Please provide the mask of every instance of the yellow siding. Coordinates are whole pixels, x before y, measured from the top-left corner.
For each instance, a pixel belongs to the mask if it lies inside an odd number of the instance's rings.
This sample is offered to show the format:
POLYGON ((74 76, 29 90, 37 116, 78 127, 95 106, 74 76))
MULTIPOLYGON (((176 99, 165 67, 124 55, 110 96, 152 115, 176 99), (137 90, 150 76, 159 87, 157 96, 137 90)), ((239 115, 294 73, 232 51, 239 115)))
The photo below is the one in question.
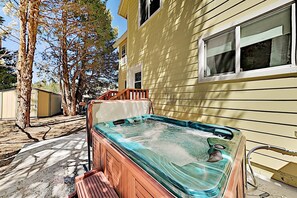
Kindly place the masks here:
MULTIPOLYGON (((164 0, 162 8, 143 25, 138 28, 138 0, 130 0, 128 7, 128 68, 142 63, 143 79, 143 87, 150 90, 150 96, 154 104, 155 113, 180 119, 194 120, 240 128, 247 137, 247 150, 261 144, 270 144, 297 150, 297 142, 295 134, 297 130, 297 73, 286 76, 270 78, 266 77, 254 79, 206 83, 198 83, 198 40, 203 35, 218 29, 247 15, 251 15, 264 8, 282 1, 274 0, 251 0, 247 1, 239 0, 207 0, 197 1, 175 0, 164 0)), ((289 157, 268 151, 258 151, 253 161, 266 167, 278 170, 289 162, 297 162, 297 158, 289 157)), ((122 83, 120 78, 119 83, 121 88, 122 83)))
POLYGON ((119 85, 118 90, 121 90, 125 88, 125 84, 127 71, 125 67, 121 67, 119 68, 119 72, 118 87, 119 85))
POLYGON ((16 90, 9 90, 11 91, 7 91, 3 92, 2 110, 2 119, 15 119, 16 115, 16 90))
MULTIPOLYGON (((121 90, 125 88, 125 84, 127 71, 127 66, 126 64, 122 65, 120 63, 119 68, 119 72, 118 87, 119 85, 118 89, 121 90)), ((126 55, 127 53, 127 39, 125 39, 121 44, 120 42, 119 49, 119 59, 123 58, 122 57, 122 53, 121 55, 122 52, 121 49, 123 45, 126 45, 126 55)))
POLYGON ((3 104, 2 100, 3 102, 3 92, 0 92, 0 119, 2 119, 2 113, 3 105, 1 104, 3 104))
POLYGON ((61 112, 61 95, 51 94, 50 105, 51 110, 50 111, 50 116, 55 115, 61 112))
POLYGON ((38 117, 45 117, 50 115, 50 93, 45 92, 41 91, 38 91, 38 117))
POLYGON ((119 82, 118 80, 119 84, 119 91, 125 89, 125 84, 127 72, 127 69, 126 68, 122 68, 122 66, 119 70, 119 82))

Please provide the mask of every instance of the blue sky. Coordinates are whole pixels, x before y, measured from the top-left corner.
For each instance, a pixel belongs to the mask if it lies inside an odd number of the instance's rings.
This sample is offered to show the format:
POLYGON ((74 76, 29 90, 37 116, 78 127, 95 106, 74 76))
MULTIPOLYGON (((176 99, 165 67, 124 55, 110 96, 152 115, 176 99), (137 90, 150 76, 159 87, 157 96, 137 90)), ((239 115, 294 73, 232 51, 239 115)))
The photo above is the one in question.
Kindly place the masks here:
POLYGON ((107 8, 110 9, 111 13, 113 17, 112 25, 113 27, 117 27, 119 31, 118 37, 119 37, 126 31, 127 27, 126 19, 125 19, 117 14, 119 5, 120 4, 120 0, 108 0, 107 4, 107 8))
MULTIPOLYGON (((123 18, 117 14, 119 5, 120 4, 120 0, 108 0, 107 5, 107 7, 110 11, 113 18, 112 22, 112 26, 116 28, 118 28, 118 37, 119 37, 126 31, 127 27, 126 19, 123 18)), ((18 44, 8 39, 7 38, 4 42, 3 40, 3 47, 7 48, 9 50, 17 50, 18 48, 18 44)), ((2 10, 2 6, 0 9, 0 16, 4 17, 5 23, 3 24, 7 24, 11 22, 11 20, 10 18, 5 16, 2 10)), ((36 54, 35 59, 40 59, 40 49, 42 49, 43 48, 42 43, 39 43, 37 47, 37 51, 36 54), (39 47, 39 51, 38 49, 39 47)), ((33 73, 33 82, 35 82, 39 80, 36 74, 37 72, 33 67, 34 72, 33 73)))

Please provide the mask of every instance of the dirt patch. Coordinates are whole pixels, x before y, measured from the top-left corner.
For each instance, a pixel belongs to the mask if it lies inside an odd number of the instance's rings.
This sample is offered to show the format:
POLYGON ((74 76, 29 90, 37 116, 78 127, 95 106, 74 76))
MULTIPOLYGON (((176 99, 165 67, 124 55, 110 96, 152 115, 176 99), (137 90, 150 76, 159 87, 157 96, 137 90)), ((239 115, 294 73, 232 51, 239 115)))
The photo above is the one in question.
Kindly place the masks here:
POLYGON ((28 143, 32 143, 54 138, 68 135, 79 131, 85 128, 85 116, 77 116, 67 117, 60 115, 48 118, 32 119, 31 122, 31 127, 21 130, 15 126, 15 121, 0 121, 0 173, 3 172, 23 146, 28 143))

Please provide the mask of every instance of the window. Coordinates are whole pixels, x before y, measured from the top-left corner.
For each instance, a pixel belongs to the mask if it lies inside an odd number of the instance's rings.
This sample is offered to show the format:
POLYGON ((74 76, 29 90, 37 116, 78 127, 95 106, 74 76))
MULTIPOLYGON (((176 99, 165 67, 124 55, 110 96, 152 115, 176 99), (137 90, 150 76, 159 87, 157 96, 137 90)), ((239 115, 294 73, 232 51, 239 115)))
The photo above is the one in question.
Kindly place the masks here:
POLYGON ((137 89, 141 89, 141 72, 137 72, 136 74, 135 72, 135 77, 134 88, 137 89))
POLYGON ((140 25, 141 25, 148 19, 160 8, 161 0, 140 0, 140 25))
POLYGON ((206 48, 207 49, 206 54, 207 54, 206 58, 207 70, 205 70, 205 76, 211 76, 219 74, 232 72, 233 74, 235 71, 235 40, 234 31, 230 31, 230 32, 225 33, 210 39, 205 42, 206 48))
POLYGON ((123 45, 121 48, 121 54, 122 58, 125 57, 126 53, 126 45, 123 45))
MULTIPOLYGON (((292 30, 293 23, 295 22, 295 14, 293 12, 295 4, 291 6, 273 13, 268 14, 237 26, 216 35, 202 40, 202 45, 200 45, 200 50, 202 51, 200 61, 202 66, 200 77, 204 78, 234 76, 242 76, 248 72, 253 72, 254 74, 261 69, 265 69, 265 71, 272 70, 274 68, 284 68, 284 66, 295 66, 295 46, 292 35, 296 33, 296 29, 292 30)), ((264 71, 261 75, 265 75, 264 71)), ((274 69, 273 72, 278 71, 274 69)))
POLYGON ((291 9, 287 9, 273 15, 251 23, 242 25, 240 31, 240 44, 241 52, 240 57, 241 71, 246 71, 277 66, 291 64, 291 9))

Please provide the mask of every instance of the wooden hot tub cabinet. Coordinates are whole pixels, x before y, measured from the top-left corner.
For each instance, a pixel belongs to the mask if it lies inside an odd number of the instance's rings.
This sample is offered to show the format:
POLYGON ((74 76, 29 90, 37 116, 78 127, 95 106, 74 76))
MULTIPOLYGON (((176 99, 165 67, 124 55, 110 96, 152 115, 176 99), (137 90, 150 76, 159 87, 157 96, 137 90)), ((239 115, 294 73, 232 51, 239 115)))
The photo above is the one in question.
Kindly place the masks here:
MULTIPOLYGON (((93 169, 97 169, 103 171, 105 175, 120 197, 126 198, 137 197, 143 197, 147 198, 152 197, 174 197, 172 194, 147 173, 132 161, 123 153, 114 147, 112 143, 103 136, 97 133, 92 128, 91 132, 92 136, 93 164, 93 169)), ((240 144, 229 180, 224 197, 232 198, 236 197, 240 198, 245 197, 245 139, 240 144)))

